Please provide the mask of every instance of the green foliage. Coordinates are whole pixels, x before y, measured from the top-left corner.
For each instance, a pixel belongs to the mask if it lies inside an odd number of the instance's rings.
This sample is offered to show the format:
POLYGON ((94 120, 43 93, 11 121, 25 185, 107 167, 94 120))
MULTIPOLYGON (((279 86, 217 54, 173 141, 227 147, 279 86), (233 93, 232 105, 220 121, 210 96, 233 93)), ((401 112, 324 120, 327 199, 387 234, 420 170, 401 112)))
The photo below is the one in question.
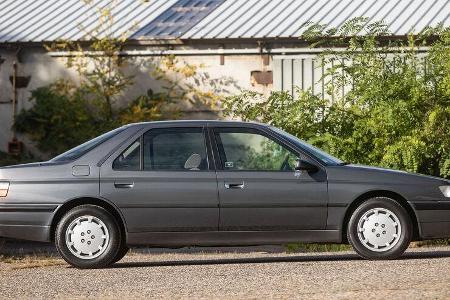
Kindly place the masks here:
MULTIPOLYGON (((23 153, 19 156, 15 155, 11 155, 0 151, 0 167, 3 166, 13 165, 17 164, 26 163, 34 161, 34 158, 28 153, 23 153)), ((0 249, 1 247, 1 238, 0 240, 0 249)))
POLYGON ((66 82, 60 81, 46 87, 42 87, 32 91, 31 99, 35 101, 35 105, 31 109, 23 111, 17 116, 15 126, 19 132, 26 132, 32 140, 36 142, 39 149, 51 155, 55 155, 79 144, 80 141, 85 141, 93 137, 99 132, 103 132, 111 128, 113 124, 102 119, 96 116, 95 110, 91 110, 89 104, 84 98, 81 90, 69 85, 66 82))
POLYGON ((226 114, 246 120, 257 120, 272 124, 304 139, 347 161, 389 167, 450 178, 450 75, 450 28, 427 29, 423 34, 403 41, 388 42, 379 37, 386 35, 385 26, 379 23, 363 26, 365 19, 355 19, 344 25, 342 29, 323 32, 323 27, 316 26, 306 31, 308 40, 314 45, 323 45, 324 41, 332 45, 318 57, 323 63, 325 74, 320 80, 324 80, 326 94, 324 98, 307 91, 297 90, 298 95, 295 99, 286 92, 274 92, 268 97, 252 92, 246 91, 239 95, 227 98, 224 105, 226 114), (425 56, 419 52, 421 46, 429 46, 429 51, 425 56), (336 46, 345 47, 345 51, 337 51, 336 46), (342 87, 347 87, 348 91, 342 96, 342 87), (333 39, 323 39, 333 34, 333 39), (366 35, 356 35, 364 31, 366 35))

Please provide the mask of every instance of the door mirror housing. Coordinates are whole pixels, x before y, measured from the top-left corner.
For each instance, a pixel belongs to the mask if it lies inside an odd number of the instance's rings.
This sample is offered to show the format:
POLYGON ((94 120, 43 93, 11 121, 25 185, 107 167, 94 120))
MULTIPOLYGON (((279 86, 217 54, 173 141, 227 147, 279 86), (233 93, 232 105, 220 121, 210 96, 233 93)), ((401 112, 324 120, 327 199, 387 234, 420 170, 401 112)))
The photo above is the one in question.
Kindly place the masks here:
POLYGON ((310 163, 310 162, 300 159, 299 158, 296 162, 295 169, 297 171, 306 171, 312 173, 316 172, 318 171, 318 167, 315 165, 310 163))

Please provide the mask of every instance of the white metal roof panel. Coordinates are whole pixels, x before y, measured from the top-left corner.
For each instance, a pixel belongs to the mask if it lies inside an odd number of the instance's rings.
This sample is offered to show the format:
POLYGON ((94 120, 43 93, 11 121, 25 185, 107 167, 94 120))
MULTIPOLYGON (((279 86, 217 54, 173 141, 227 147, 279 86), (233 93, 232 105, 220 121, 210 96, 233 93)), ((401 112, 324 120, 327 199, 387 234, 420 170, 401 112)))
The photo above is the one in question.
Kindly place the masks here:
POLYGON ((87 38, 90 32, 98 27, 98 8, 110 7, 113 18, 113 25, 105 30, 100 30, 102 35, 113 34, 117 36, 129 32, 131 28, 138 29, 149 23, 176 3, 179 0, 150 0, 146 2, 139 0, 94 0, 90 6, 79 0, 2 0, 0 4, 0 42, 34 42, 51 41, 63 39, 72 40, 82 40, 87 38))
POLYGON ((181 37, 185 39, 209 39, 283 37, 299 37, 306 27, 305 24, 318 23, 332 27, 339 27, 346 21, 356 17, 367 17, 370 22, 383 21, 389 26, 389 31, 394 35, 404 35, 410 32, 419 32, 429 25, 435 26, 441 22, 446 26, 450 26, 450 0, 293 0, 228 0, 181 37))
POLYGON ((129 39, 156 39, 161 38, 204 39, 273 38, 296 37, 300 36, 309 23, 321 23, 329 28, 341 26, 345 21, 357 17, 367 17, 369 22, 384 21, 393 35, 404 35, 410 32, 419 32, 427 26, 435 26, 442 22, 445 26, 450 26, 450 0, 149 0, 145 2, 141 0, 93 0, 91 6, 87 6, 80 0, 0 0, 0 42, 40 42, 64 39, 71 40, 89 39, 89 33, 98 27, 98 8, 108 7, 112 8, 113 22, 110 27, 100 30, 101 36, 129 34, 129 39))

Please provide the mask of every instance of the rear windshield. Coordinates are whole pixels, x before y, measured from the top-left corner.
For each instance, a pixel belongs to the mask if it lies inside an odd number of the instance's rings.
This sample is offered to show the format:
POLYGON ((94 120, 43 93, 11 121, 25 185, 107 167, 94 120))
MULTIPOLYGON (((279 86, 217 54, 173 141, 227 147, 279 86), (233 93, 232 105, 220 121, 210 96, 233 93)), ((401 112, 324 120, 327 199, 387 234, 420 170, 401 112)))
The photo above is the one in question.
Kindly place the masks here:
POLYGON ((92 150, 104 142, 115 136, 124 130, 125 130, 125 127, 121 127, 103 134, 82 144, 63 153, 57 156, 50 161, 58 162, 71 161, 79 158, 85 154, 92 150))

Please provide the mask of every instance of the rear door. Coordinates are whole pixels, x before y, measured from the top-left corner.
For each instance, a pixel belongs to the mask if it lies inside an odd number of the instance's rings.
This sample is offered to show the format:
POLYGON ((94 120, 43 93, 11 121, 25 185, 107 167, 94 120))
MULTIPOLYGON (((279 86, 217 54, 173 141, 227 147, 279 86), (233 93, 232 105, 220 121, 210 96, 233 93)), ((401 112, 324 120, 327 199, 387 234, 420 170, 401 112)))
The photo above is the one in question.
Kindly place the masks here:
POLYGON ((215 127, 211 135, 215 143, 216 151, 219 162, 217 173, 220 205, 220 229, 227 231, 254 231, 299 230, 316 230, 325 228, 327 215, 327 183, 325 170, 319 167, 319 171, 313 174, 305 172, 298 173, 294 171, 295 162, 299 156, 303 159, 317 165, 313 160, 287 145, 268 132, 252 128, 241 128, 233 127, 227 128, 215 127))
POLYGON ((211 157, 205 138, 205 129, 202 125, 184 128, 177 127, 167 128, 155 128, 149 130, 121 149, 101 167, 101 195, 115 203, 123 213, 129 232, 204 231, 218 231, 219 214, 216 176, 211 161, 211 157))

